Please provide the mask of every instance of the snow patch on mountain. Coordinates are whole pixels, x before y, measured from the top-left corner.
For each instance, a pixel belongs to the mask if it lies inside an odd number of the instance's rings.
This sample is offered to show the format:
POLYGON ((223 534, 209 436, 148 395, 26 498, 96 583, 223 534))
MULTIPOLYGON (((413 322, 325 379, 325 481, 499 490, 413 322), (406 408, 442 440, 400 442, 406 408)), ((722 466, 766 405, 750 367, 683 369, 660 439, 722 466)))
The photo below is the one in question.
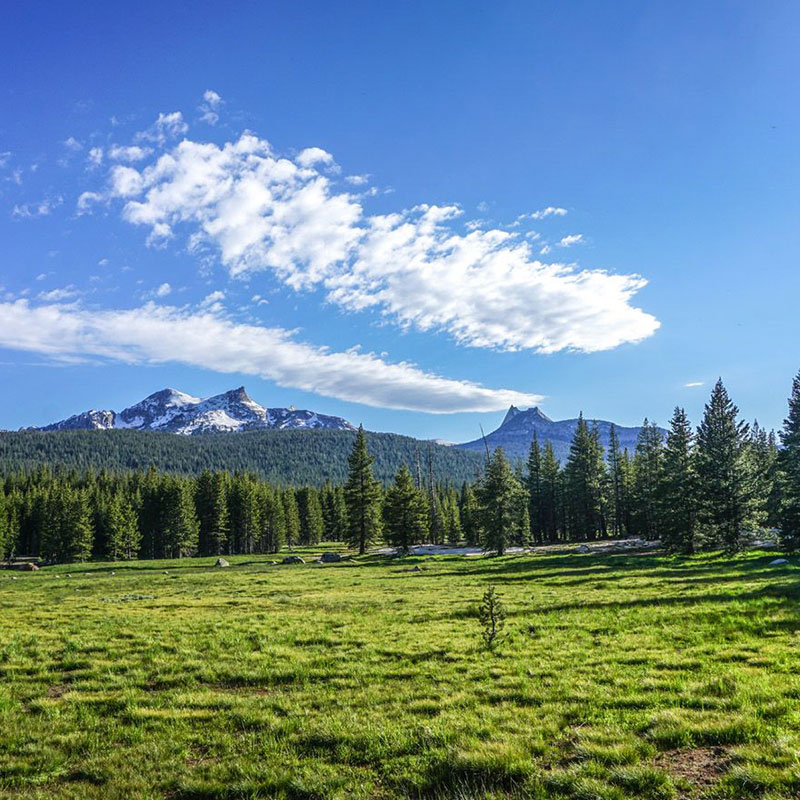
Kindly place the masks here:
POLYGON ((45 431, 62 430, 129 429, 169 432, 184 435, 266 429, 317 429, 354 430, 354 426, 342 418, 291 408, 265 408, 250 398, 243 386, 208 398, 198 398, 171 388, 166 388, 119 412, 93 409, 49 425, 32 429, 45 431))

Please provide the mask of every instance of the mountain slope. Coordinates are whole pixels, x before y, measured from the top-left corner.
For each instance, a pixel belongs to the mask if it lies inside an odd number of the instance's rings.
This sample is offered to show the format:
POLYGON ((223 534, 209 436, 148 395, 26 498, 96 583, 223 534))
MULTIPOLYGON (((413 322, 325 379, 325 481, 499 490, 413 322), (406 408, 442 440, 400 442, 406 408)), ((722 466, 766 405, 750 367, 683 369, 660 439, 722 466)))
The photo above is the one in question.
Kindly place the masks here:
MULTIPOLYGON (((535 432, 542 447, 549 440, 556 454, 563 464, 569 452, 569 447, 578 423, 578 419, 555 421, 546 416, 538 407, 524 410, 511 406, 499 428, 486 435, 486 441, 490 449, 501 446, 510 458, 526 458, 535 432)), ((640 428, 614 425, 621 447, 633 453, 640 428)), ((612 423, 604 420, 586 420, 590 426, 597 426, 603 446, 607 447, 612 423)), ((485 452, 485 444, 483 438, 454 446, 463 450, 485 452)))
MULTIPOLYGON (((170 473, 196 475, 206 470, 248 471, 274 483, 285 485, 322 485, 326 480, 343 484, 348 474, 348 459, 356 434, 353 430, 301 429, 268 429, 244 431, 235 435, 208 433, 184 436, 147 430, 113 430, 77 430, 0 432, 0 476, 19 469, 30 470, 38 468, 123 472, 153 468, 170 473)), ((375 457, 374 471, 377 478, 388 485, 401 464, 407 464, 414 472, 418 453, 426 475, 429 452, 436 481, 459 486, 464 480, 473 481, 484 466, 484 455, 389 433, 367 433, 368 450, 375 457)))
POLYGON ((198 398, 170 388, 155 392, 143 400, 119 412, 108 410, 91 410, 39 428, 29 429, 44 431, 130 429, 145 431, 157 431, 185 435, 269 429, 311 429, 354 430, 353 426, 342 418, 319 414, 312 411, 289 408, 265 408, 251 399, 242 386, 236 389, 205 399, 198 398))

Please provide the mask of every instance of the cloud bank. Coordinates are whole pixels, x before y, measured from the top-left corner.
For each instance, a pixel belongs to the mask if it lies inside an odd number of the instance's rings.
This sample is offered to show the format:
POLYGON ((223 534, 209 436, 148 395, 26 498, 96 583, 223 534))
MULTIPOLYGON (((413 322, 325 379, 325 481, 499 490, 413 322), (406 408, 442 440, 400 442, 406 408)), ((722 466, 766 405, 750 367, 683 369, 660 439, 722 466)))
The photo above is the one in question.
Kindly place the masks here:
POLYGON ((0 347, 37 353, 55 360, 73 362, 97 359, 140 365, 176 362, 224 373, 252 374, 282 385, 339 399, 379 407, 437 413, 496 411, 511 405, 535 405, 541 396, 502 389, 492 389, 473 382, 452 380, 424 371, 409 363, 388 363, 373 354, 352 350, 337 353, 294 340, 292 331, 237 323, 221 316, 215 303, 223 296, 217 293, 208 296, 206 305, 195 311, 151 304, 128 310, 95 310, 57 303, 31 305, 26 299, 0 303, 0 347))
MULTIPOLYGON (((352 181, 337 182, 334 157, 319 147, 306 148, 293 159, 276 154, 267 141, 249 133, 223 145, 188 140, 164 148, 168 140, 187 132, 181 115, 161 115, 155 125, 139 138, 163 148, 140 167, 117 164, 111 168, 105 192, 86 192, 79 201, 80 212, 100 200, 121 200, 123 219, 149 229, 148 244, 159 245, 181 233, 193 252, 213 251, 233 278, 270 270, 292 290, 323 288, 328 301, 350 311, 374 310, 401 327, 444 332, 463 345, 504 350, 527 349, 547 354, 567 350, 590 352, 606 350, 650 337, 660 325, 655 317, 632 304, 633 296, 647 284, 642 276, 540 261, 529 239, 504 230, 476 228, 462 234, 454 222, 462 213, 459 206, 421 205, 394 213, 368 214, 360 203, 363 196, 349 192, 352 181)), ((564 216, 565 209, 550 207, 528 214, 530 219, 564 216)), ((562 248, 578 242, 581 238, 571 235, 561 240, 562 248)))

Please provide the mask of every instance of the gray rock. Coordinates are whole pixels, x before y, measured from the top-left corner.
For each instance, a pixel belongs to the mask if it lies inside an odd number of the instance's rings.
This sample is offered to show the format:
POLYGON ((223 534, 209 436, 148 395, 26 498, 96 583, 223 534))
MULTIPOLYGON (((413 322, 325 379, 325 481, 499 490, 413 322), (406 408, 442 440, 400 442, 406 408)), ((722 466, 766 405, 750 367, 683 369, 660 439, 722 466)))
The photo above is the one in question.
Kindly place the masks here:
POLYGON ((304 559, 296 555, 291 555, 293 556, 288 556, 283 559, 282 564, 303 564, 305 563, 304 559))
POLYGON ((340 554, 331 552, 327 552, 322 555, 320 559, 322 563, 334 563, 339 562, 343 559, 340 554))
POLYGON ((768 564, 771 566, 787 564, 789 563, 787 559, 783 558, 779 558, 772 561, 768 564))
POLYGON ((582 544, 575 548, 574 552, 577 553, 587 553, 591 552, 591 548, 588 545, 582 544))
POLYGON ((230 567, 230 563, 225 559, 221 557, 220 557, 216 560, 215 565, 217 567, 222 567, 220 568, 230 567))

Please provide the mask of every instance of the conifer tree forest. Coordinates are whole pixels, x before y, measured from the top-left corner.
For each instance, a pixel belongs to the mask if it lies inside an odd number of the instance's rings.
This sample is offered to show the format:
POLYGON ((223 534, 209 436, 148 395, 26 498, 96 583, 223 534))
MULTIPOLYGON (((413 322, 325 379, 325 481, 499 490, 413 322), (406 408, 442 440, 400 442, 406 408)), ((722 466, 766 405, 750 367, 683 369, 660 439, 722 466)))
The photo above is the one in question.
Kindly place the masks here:
POLYGON ((721 379, 715 386, 696 429, 682 408, 675 409, 666 434, 645 419, 634 453, 621 449, 613 428, 605 452, 597 431, 581 417, 565 463, 560 464, 549 444, 533 439, 526 463, 511 463, 500 448, 486 457, 482 475, 458 485, 438 479, 432 457, 424 467, 418 450, 386 486, 376 478, 363 429, 354 438, 346 481, 315 486, 278 486, 251 472, 204 471, 196 477, 150 470, 107 471, 40 467, 7 471, 0 479, 0 558, 36 557, 49 562, 275 553, 284 548, 330 541, 345 542, 360 554, 377 544, 389 544, 405 554, 417 543, 481 546, 501 554, 510 547, 626 536, 660 541, 666 550, 687 555, 703 549, 739 550, 747 535, 772 529, 786 552, 800 550, 800 373, 793 382, 787 416, 779 435, 743 422, 721 379))

